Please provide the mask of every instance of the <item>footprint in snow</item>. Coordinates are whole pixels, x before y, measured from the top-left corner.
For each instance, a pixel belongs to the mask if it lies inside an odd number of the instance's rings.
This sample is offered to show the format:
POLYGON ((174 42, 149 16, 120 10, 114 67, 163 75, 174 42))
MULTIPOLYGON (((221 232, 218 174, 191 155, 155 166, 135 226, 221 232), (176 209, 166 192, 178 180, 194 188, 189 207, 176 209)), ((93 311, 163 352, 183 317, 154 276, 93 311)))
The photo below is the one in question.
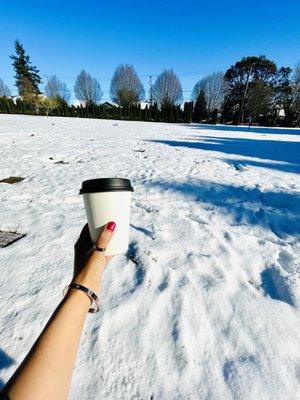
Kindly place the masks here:
POLYGON ((230 234, 230 232, 229 234, 226 230, 223 235, 225 240, 230 243, 231 241, 232 243, 232 238, 230 234))
POLYGON ((266 295, 272 299, 281 301, 293 306, 295 305, 294 297, 291 291, 291 288, 288 281, 285 277, 281 275, 280 270, 274 266, 267 268, 261 273, 261 287, 266 295))
POLYGON ((249 354, 245 354, 235 359, 230 359, 226 360, 223 366, 223 376, 225 381, 230 387, 235 385, 235 381, 241 378, 242 374, 243 376, 247 370, 251 372, 256 365, 257 365, 259 361, 254 355, 249 354))
POLYGON ((163 292, 169 285, 169 275, 165 275, 163 279, 158 287, 159 292, 163 292))
POLYGON ((285 250, 280 251, 278 261, 278 262, 283 269, 287 272, 290 273, 294 272, 294 268, 293 264, 294 260, 293 256, 285 250))
POLYGON ((234 163, 232 164, 235 169, 235 170, 240 171, 244 171, 245 169, 245 168, 242 164, 238 163, 234 163))
POLYGON ((146 272, 142 263, 138 255, 138 246, 137 242, 130 242, 128 250, 126 256, 135 264, 134 285, 131 289, 130 292, 131 294, 135 292, 138 287, 142 285, 144 281, 146 273, 146 272))
POLYGON ((150 237, 153 241, 155 238, 155 236, 153 232, 145 228, 133 225, 134 224, 130 224, 130 226, 139 232, 143 233, 144 235, 150 237))

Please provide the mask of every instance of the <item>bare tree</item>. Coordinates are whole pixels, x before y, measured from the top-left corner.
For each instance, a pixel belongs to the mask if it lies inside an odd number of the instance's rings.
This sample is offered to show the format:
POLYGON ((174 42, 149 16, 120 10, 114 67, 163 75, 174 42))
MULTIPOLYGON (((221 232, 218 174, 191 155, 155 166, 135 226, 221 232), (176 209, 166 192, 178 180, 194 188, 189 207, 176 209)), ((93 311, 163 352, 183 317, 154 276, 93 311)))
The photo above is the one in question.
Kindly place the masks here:
POLYGON ((178 104, 182 101, 182 87, 179 79, 172 69, 168 70, 164 70, 157 78, 154 84, 152 89, 153 97, 154 101, 160 106, 160 108, 168 106, 172 106, 178 104))
POLYGON ((86 105, 91 104, 97 104, 101 100, 103 93, 101 87, 96 78, 92 78, 90 74, 82 70, 80 74, 77 77, 74 87, 74 91, 76 96, 78 100, 84 101, 86 105))
POLYGON ((224 74, 221 72, 216 72, 209 75, 205 78, 205 95, 207 107, 208 112, 211 113, 215 109, 220 109, 223 103, 226 92, 226 84, 224 80, 224 74))
POLYGON ((205 94, 205 78, 203 78, 197 82, 194 87, 192 92, 191 99, 192 101, 196 102, 198 100, 199 96, 203 94, 203 90, 205 94))
POLYGON ((1 78, 0 80, 0 97, 9 97, 11 96, 11 92, 9 88, 2 80, 1 78))
POLYGON ((36 102, 35 103, 35 107, 36 113, 42 112, 43 113, 48 117, 51 112, 56 108, 59 107, 59 100, 56 98, 42 97, 39 95, 36 102))
POLYGON ((216 109, 220 109, 224 100, 225 96, 227 92, 227 85, 224 79, 224 74, 221 72, 217 72, 210 74, 200 80, 194 87, 192 94, 192 100, 197 101, 198 98, 202 90, 204 91, 207 111, 208 115, 212 113, 216 109))
POLYGON ((297 125, 300 124, 300 62, 299 62, 296 67, 294 72, 293 79, 293 108, 297 116, 297 125))
POLYGON ((293 79, 298 89, 300 90, 300 61, 296 66, 294 73, 294 79, 293 79))
POLYGON ((50 99, 59 100, 63 100, 66 102, 68 102, 70 98, 70 94, 67 88, 65 83, 61 82, 57 76, 53 75, 48 79, 46 84, 45 87, 45 92, 46 96, 50 99))
POLYGON ((120 107, 126 107, 134 105, 138 103, 143 99, 145 95, 145 91, 143 86, 137 74, 134 69, 132 65, 124 65, 120 64, 117 68, 112 78, 110 88, 110 96, 113 102, 117 103, 120 107))

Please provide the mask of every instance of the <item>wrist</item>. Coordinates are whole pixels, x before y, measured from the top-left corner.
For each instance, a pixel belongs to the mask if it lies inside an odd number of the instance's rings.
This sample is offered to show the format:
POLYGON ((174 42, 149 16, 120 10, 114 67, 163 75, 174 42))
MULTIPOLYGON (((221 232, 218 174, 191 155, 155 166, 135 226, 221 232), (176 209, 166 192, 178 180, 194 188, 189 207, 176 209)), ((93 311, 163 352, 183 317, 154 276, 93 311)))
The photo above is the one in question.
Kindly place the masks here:
POLYGON ((76 302, 76 305, 80 304, 81 305, 88 311, 91 305, 91 301, 89 298, 85 293, 75 289, 73 289, 72 288, 68 290, 67 297, 68 298, 73 301, 76 302))
POLYGON ((99 295, 100 289, 100 284, 102 275, 102 271, 91 271, 87 269, 86 270, 86 266, 78 275, 73 278, 72 282, 75 283, 82 285, 88 288, 94 292, 98 295, 99 295))

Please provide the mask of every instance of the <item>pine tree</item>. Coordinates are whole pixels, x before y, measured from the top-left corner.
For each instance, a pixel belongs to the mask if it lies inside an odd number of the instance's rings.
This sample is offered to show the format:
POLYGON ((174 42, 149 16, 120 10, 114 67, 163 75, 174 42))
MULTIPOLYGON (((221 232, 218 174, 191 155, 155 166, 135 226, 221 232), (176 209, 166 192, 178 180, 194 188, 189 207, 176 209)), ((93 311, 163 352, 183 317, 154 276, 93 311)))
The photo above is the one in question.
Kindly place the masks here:
POLYGON ((192 121, 192 110, 193 102, 185 102, 184 105, 184 122, 187 123, 191 123, 192 121))
POLYGON ((23 45, 17 40, 15 42, 15 49, 16 55, 12 55, 9 57, 13 60, 12 64, 16 73, 15 77, 16 81, 16 85, 18 89, 20 95, 24 95, 29 86, 31 86, 31 90, 37 94, 40 93, 38 85, 42 83, 42 80, 39 74, 39 70, 35 66, 31 65, 30 58, 25 52, 23 45), (27 84, 30 83, 30 85, 27 84))
POLYGON ((143 116, 142 120, 143 118, 143 121, 149 121, 149 109, 147 103, 145 108, 144 109, 143 116))
POLYGON ((141 104, 139 103, 137 107, 137 114, 136 119, 139 121, 143 120, 142 119, 141 104))
POLYGON ((169 111, 168 122, 172 123, 173 121, 174 123, 174 108, 173 106, 169 108, 169 111))
POLYGON ((211 117, 209 123, 212 124, 217 124, 218 120, 218 109, 214 109, 211 115, 211 117))
POLYGON ((175 121, 176 123, 181 122, 180 120, 180 116, 181 108, 179 104, 177 107, 176 105, 176 114, 175 121))
POLYGON ((194 109, 193 117, 193 121, 196 122, 200 122, 207 117, 206 102, 205 98, 205 94, 204 90, 201 90, 196 101, 194 109))

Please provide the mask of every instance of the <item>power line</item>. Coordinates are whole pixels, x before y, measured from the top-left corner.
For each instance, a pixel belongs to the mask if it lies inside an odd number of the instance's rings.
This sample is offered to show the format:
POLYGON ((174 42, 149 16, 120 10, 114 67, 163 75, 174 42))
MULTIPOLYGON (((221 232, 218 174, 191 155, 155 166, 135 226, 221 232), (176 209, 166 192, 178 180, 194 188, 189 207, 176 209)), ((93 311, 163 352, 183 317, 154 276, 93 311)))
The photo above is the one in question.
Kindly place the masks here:
POLYGON ((149 75, 149 100, 151 107, 153 103, 153 99, 152 84, 152 77, 153 76, 149 75))
MULTIPOLYGON (((202 76, 204 72, 201 72, 197 71, 199 72, 195 72, 180 74, 177 73, 178 77, 197 76, 202 76)), ((139 75, 140 78, 145 79, 150 77, 156 77, 161 73, 152 73, 144 75, 139 75)), ((59 75, 58 77, 61 79, 74 79, 74 81, 77 77, 77 75, 59 75)), ((99 80, 111 80, 113 76, 108 77, 96 76, 92 76, 95 78, 99 80)), ((57 74, 51 73, 53 74, 39 74, 42 78, 46 78, 47 79, 57 74)), ((1 75, 2 78, 8 79, 12 77, 11 75, 1 75)))
MULTIPOLYGON (((183 93, 191 93, 194 91, 192 90, 182 90, 183 93)), ((71 93, 75 93, 75 91, 71 89, 66 89, 67 92, 71 93)), ((108 91, 106 91, 101 93, 109 95, 111 93, 108 91)), ((17 93, 15 94, 19 93, 15 90, 16 91, 10 91, 13 93, 17 93)), ((150 94, 150 91, 149 92, 150 94)))

